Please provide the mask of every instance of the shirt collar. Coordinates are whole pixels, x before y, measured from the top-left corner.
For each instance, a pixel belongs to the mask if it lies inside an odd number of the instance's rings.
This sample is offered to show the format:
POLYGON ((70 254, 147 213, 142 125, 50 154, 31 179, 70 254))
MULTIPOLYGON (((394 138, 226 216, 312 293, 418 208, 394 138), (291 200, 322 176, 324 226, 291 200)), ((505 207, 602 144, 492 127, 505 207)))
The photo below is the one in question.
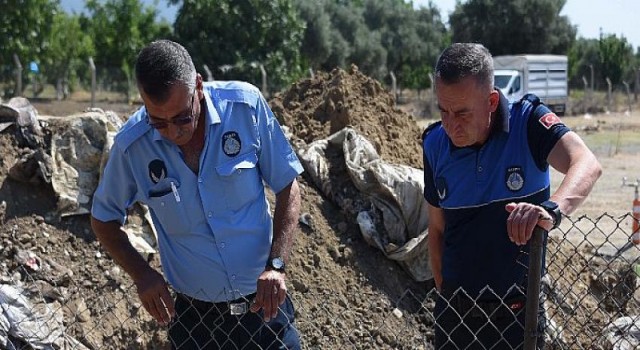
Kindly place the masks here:
POLYGON ((497 125, 501 125, 501 129, 506 133, 508 133, 510 129, 509 123, 509 119, 510 114, 509 109, 509 101, 498 88, 495 88, 499 95, 499 103, 496 110, 495 114, 496 120, 496 125, 494 130, 499 130, 497 125))

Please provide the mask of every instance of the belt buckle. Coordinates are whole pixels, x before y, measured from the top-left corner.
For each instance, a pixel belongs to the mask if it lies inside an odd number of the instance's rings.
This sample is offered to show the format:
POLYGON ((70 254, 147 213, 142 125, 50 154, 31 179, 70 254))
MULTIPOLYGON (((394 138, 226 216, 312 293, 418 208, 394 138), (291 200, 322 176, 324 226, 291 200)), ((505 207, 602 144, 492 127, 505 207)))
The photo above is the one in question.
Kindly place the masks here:
POLYGON ((229 306, 230 314, 238 316, 247 313, 247 303, 245 302, 242 302, 238 303, 230 303, 229 306))

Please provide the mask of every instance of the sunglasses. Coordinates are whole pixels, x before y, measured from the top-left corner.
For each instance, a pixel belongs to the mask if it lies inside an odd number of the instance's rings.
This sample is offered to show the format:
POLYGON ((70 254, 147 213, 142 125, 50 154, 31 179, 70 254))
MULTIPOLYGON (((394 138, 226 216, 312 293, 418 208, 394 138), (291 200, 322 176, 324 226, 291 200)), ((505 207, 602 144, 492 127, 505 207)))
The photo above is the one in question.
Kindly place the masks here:
POLYGON ((149 116, 147 112, 147 121, 150 126, 158 130, 167 128, 171 124, 178 126, 182 126, 191 123, 194 118, 192 114, 193 110, 193 104, 195 96, 195 90, 191 100, 188 110, 184 111, 175 117, 170 120, 164 120, 155 122, 151 122, 151 121, 149 116))

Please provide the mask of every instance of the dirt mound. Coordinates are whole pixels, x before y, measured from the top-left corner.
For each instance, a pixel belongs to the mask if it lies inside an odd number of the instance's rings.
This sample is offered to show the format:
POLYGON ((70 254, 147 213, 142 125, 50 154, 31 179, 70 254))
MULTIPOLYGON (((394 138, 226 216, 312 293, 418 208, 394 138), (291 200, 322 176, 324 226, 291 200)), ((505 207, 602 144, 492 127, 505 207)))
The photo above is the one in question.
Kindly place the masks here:
POLYGON ((379 82, 360 73, 355 65, 348 71, 336 69, 329 73, 321 73, 312 78, 295 83, 288 91, 275 97, 270 102, 271 107, 281 124, 288 126, 295 137, 307 143, 329 136, 347 126, 351 126, 370 140, 385 161, 422 168, 422 154, 420 142, 421 130, 411 115, 405 113, 395 107, 392 95, 382 87, 379 82))

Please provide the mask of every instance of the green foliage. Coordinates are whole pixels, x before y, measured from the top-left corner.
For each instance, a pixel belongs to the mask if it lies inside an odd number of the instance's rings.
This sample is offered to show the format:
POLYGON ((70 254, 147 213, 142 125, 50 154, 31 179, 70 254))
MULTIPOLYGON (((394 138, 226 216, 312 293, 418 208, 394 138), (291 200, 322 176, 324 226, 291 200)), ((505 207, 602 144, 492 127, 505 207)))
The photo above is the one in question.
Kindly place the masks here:
POLYGON ((634 59, 632 46, 628 43, 624 37, 618 38, 614 33, 606 36, 601 35, 599 41, 599 62, 601 69, 601 79, 608 77, 615 86, 623 81, 629 80, 633 81, 634 74, 632 64, 634 59))
POLYGON ((168 23, 156 23, 157 10, 152 6, 145 7, 139 0, 109 0, 105 1, 93 0, 87 0, 86 7, 90 15, 84 18, 84 26, 94 39, 95 53, 94 62, 100 71, 108 71, 110 74, 99 74, 110 79, 106 84, 115 84, 115 90, 129 93, 132 68, 136 56, 140 49, 153 40, 170 37, 171 29, 168 23))
POLYGON ((48 47, 47 53, 42 60, 43 72, 50 83, 55 84, 57 79, 67 78, 73 81, 76 79, 76 70, 80 67, 86 67, 88 58, 94 55, 95 51, 93 42, 88 34, 82 30, 79 17, 75 15, 71 16, 63 12, 59 12, 54 16, 51 29, 50 44, 48 47))
POLYGON ((447 40, 446 30, 437 9, 432 6, 415 10, 410 2, 399 0, 372 0, 352 1, 330 0, 311 2, 304 0, 297 0, 296 4, 301 17, 305 21, 306 26, 302 52, 304 57, 314 69, 330 70, 337 67, 345 68, 350 64, 356 64, 362 72, 377 79, 389 81, 389 72, 394 72, 400 85, 406 87, 425 88, 429 83, 428 74, 438 55, 447 40))
POLYGON ((270 86, 279 89, 299 78, 303 71, 302 61, 300 53, 304 27, 290 0, 184 0, 178 13, 174 27, 177 40, 187 48, 191 54, 199 71, 204 63, 212 70, 215 78, 219 80, 232 79, 246 80, 254 83, 261 82, 260 63, 267 72, 270 86))
POLYGON ((0 48, 0 67, 3 80, 10 78, 13 74, 14 64, 14 53, 19 59, 22 66, 26 68, 31 61, 39 62, 45 58, 50 45, 50 35, 55 16, 60 12, 59 1, 45 0, 32 0, 27 2, 19 0, 0 0, 0 48))
POLYGON ((543 53, 566 54, 575 39, 577 29, 571 24, 566 16, 559 15, 567 0, 513 0, 509 1, 493 0, 470 0, 464 3, 457 3, 456 7, 449 20, 452 32, 452 41, 457 42, 479 42, 485 45, 493 55, 518 54, 539 54, 543 53))
POLYGON ((570 86, 578 88, 584 88, 583 76, 587 81, 589 89, 591 86, 591 69, 593 69, 594 89, 607 89, 606 78, 611 80, 612 85, 617 86, 621 85, 623 80, 632 83, 635 79, 635 67, 637 67, 637 61, 633 53, 633 49, 624 37, 619 38, 615 35, 601 35, 599 39, 589 39, 579 38, 574 44, 568 54, 569 62, 569 70, 570 86))

